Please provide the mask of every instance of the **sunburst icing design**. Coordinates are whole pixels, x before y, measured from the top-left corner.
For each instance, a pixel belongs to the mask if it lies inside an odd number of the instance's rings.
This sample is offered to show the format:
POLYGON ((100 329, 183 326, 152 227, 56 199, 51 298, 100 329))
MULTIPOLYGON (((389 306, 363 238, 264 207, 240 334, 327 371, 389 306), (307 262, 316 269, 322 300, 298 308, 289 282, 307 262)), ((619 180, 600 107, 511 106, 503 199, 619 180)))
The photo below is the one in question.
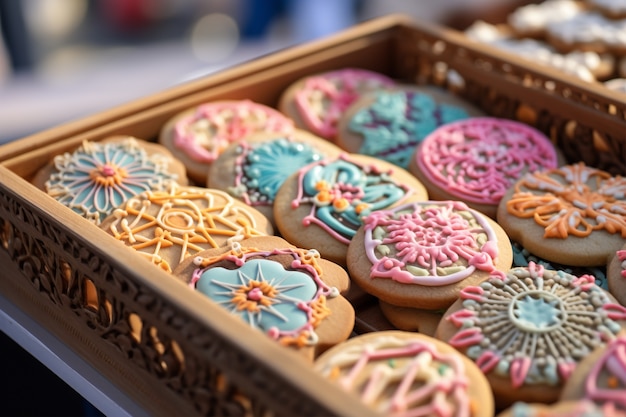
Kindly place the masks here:
POLYGON ((147 190, 164 190, 170 183, 178 180, 178 176, 168 171, 168 160, 166 156, 158 154, 148 155, 134 138, 130 137, 121 141, 104 143, 85 141, 82 146, 73 152, 60 155, 54 158, 54 171, 45 184, 47 193, 61 203, 97 225, 116 208, 129 198, 147 190))
POLYGON ((339 296, 339 290, 326 284, 322 281, 323 270, 318 266, 319 253, 313 250, 293 249, 275 249, 271 251, 264 251, 253 248, 243 248, 234 241, 232 250, 220 255, 209 258, 196 257, 193 262, 199 267, 194 271, 190 285, 226 309, 231 313, 240 317, 252 327, 262 331, 282 344, 300 347, 316 344, 319 340, 315 330, 323 320, 332 313, 326 304, 327 298, 339 296), (278 255, 287 255, 294 259, 288 268, 271 258, 278 255), (226 260, 230 267, 214 265, 226 260))
POLYGON ((363 402, 384 415, 397 417, 410 416, 415 417, 438 416, 471 416, 474 405, 467 392, 469 381, 465 372, 465 367, 458 354, 441 352, 435 345, 426 341, 414 339, 403 339, 391 336, 382 336, 362 344, 354 343, 333 354, 319 371, 346 391, 357 394, 363 402))
POLYGON ((618 321, 626 319, 626 307, 612 302, 607 293, 595 284, 593 277, 586 275, 579 277, 560 271, 545 270, 541 265, 530 263, 527 268, 512 268, 504 279, 492 278, 478 286, 466 287, 461 293, 463 308, 447 317, 460 330, 448 341, 452 346, 465 349, 467 355, 474 360, 485 373, 492 372, 510 379, 513 387, 538 384, 561 385, 570 375, 579 362, 592 351, 617 335, 621 328, 618 321))
POLYGON ((393 209, 374 211, 364 219, 365 231, 364 241, 367 256, 372 265, 370 276, 374 278, 389 278, 402 283, 435 286, 451 284, 465 279, 477 270, 495 273, 495 260, 498 254, 498 242, 494 231, 484 216, 468 207, 465 203, 453 201, 440 202, 429 201, 407 204, 393 209))
POLYGON ((257 229, 257 222, 253 215, 244 207, 236 205, 234 200, 227 193, 217 190, 173 185, 166 191, 143 193, 127 201, 124 205, 113 212, 114 219, 107 229, 114 237, 135 249, 165 270, 169 272, 185 258, 207 249, 224 246, 233 241, 266 234, 257 229))
POLYGON ((583 162, 546 171, 530 173, 523 177, 515 186, 515 192, 506 205, 507 211, 513 215, 522 218, 533 218, 536 223, 545 228, 544 238, 566 238, 570 235, 580 237, 585 237, 596 231, 602 230, 612 234, 619 234, 626 239, 626 178, 619 176, 613 176, 607 172, 586 166, 583 162))

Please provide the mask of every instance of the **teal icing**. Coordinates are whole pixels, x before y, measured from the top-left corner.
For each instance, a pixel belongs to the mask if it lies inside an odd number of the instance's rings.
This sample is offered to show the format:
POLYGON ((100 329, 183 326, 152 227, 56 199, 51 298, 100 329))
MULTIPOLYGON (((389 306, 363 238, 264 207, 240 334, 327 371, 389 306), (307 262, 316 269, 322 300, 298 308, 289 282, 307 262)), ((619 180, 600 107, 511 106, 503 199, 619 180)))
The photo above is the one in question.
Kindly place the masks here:
POLYGON ((525 327, 534 329, 538 331, 546 329, 559 324, 562 316, 562 311, 560 307, 560 301, 556 298, 546 298, 545 296, 533 297, 530 295, 526 295, 516 301, 513 311, 516 320, 525 327))
POLYGON ((363 143, 358 152, 359 153, 377 157, 407 169, 409 160, 416 146, 430 133, 443 124, 470 117, 463 108, 446 104, 439 104, 429 95, 411 91, 391 92, 379 91, 376 95, 375 101, 369 106, 358 111, 349 122, 349 129, 354 132, 363 135, 363 143))
POLYGON ((309 302, 317 296, 317 286, 310 276, 302 272, 285 270, 281 264, 270 260, 262 259, 254 259, 248 261, 239 268, 232 270, 219 267, 206 270, 201 275, 196 285, 196 289, 227 309, 233 314, 239 316, 253 327, 265 331, 276 328, 282 331, 293 331, 301 328, 307 324, 309 319, 307 311, 299 306, 300 304, 309 302), (274 297, 265 296, 271 301, 270 305, 263 306, 259 304, 259 310, 255 312, 244 309, 237 309, 238 305, 233 302, 233 296, 241 289, 249 288, 251 282, 265 282, 275 289, 276 293, 274 297))

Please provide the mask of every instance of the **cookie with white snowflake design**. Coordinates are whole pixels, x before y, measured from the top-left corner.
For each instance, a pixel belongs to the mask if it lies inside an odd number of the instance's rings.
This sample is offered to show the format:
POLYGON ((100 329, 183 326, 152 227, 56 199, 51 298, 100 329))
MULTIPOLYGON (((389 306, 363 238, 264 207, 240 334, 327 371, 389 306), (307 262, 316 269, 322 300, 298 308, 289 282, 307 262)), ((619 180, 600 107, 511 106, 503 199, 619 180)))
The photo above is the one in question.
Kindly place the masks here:
POLYGON ((457 299, 461 290, 470 285, 477 285, 494 274, 504 275, 512 265, 512 249, 508 236, 494 220, 459 201, 422 201, 410 203, 387 209, 373 211, 363 218, 363 224, 349 244, 347 256, 347 266, 353 281, 365 291, 392 305, 414 309, 431 310, 446 309, 457 299))
POLYGON ((99 226, 115 238, 167 272, 172 272, 176 266, 186 258, 204 250, 226 246, 233 242, 256 236, 273 235, 274 230, 269 220, 255 209, 219 190, 189 186, 174 185, 163 191, 145 192, 129 199, 122 205, 114 210, 99 226))
POLYGON ((355 154, 342 154, 338 157, 326 159, 310 164, 288 177, 277 193, 274 204, 274 217, 279 233, 288 241, 296 246, 317 248, 323 257, 344 266, 349 243, 362 223, 362 219, 372 211, 389 208, 408 202, 427 200, 427 193, 423 185, 407 171, 388 162, 370 156, 355 154))
POLYGON ((174 275, 216 303, 280 344, 295 349, 310 360, 332 346, 348 338, 353 330, 355 314, 352 305, 341 295, 349 289, 349 278, 345 270, 338 265, 322 258, 317 250, 297 248, 281 238, 273 236, 251 238, 220 248, 203 251, 184 261, 174 270, 174 275))
POLYGON ((592 352, 620 334, 626 327, 626 307, 622 306, 606 291, 596 285, 593 276, 576 276, 560 271, 549 270, 531 262, 527 268, 517 267, 508 271, 505 278, 493 277, 477 286, 467 287, 461 291, 460 297, 446 312, 436 331, 436 338, 448 343, 472 359, 487 376, 495 396, 497 408, 503 409, 518 401, 528 402, 551 403, 557 401, 565 384, 582 360, 592 352))
POLYGON ((204 103, 176 114, 169 119, 162 127, 158 139, 161 144, 169 149, 175 157, 183 162, 187 168, 189 178, 198 186, 205 186, 210 166, 231 143, 235 143, 247 136, 259 132, 277 132, 288 134, 293 131, 294 125, 291 119, 277 110, 266 105, 248 100, 221 100, 204 103))
POLYGON ((459 200, 495 219, 498 205, 505 192, 522 176, 527 172, 533 172, 557 167, 560 161, 558 152, 548 137, 537 129, 520 122, 506 119, 490 117, 474 117, 446 124, 433 131, 418 145, 410 161, 409 170, 424 184, 432 200, 459 200))
POLYGON ((368 155, 385 160, 406 169, 416 146, 430 133, 441 125, 470 117, 485 116, 484 112, 472 105, 467 101, 445 90, 430 86, 405 86, 392 89, 381 89, 365 94, 350 106, 340 120, 336 142, 338 146, 348 152, 368 155))
POLYGON ((432 337, 417 333, 390 330, 358 335, 328 350, 315 361, 314 369, 340 390, 357 397, 379 416, 453 416, 494 417, 494 399, 485 377, 475 364, 450 346, 432 337))
POLYGON ((56 156, 45 166, 38 171, 31 182, 62 204, 97 225, 115 209, 129 198, 148 190, 160 191, 167 188, 170 183, 187 184, 186 167, 163 146, 133 137, 120 135, 106 138, 101 141, 86 141, 77 149, 56 156))
POLYGON ((498 209, 497 220, 513 241, 518 242, 531 253, 537 254, 547 261, 574 266, 605 266, 609 256, 624 245, 626 237, 626 178, 612 175, 605 171, 588 166, 581 162, 541 171, 529 172, 513 184, 503 197, 498 209))
POLYGON ((342 150, 330 142, 306 131, 297 129, 291 134, 287 134, 267 132, 250 135, 239 142, 230 145, 224 150, 210 168, 207 183, 208 187, 224 190, 234 197, 257 209, 273 222, 273 203, 278 190, 287 177, 308 164, 330 157, 337 157, 342 150))

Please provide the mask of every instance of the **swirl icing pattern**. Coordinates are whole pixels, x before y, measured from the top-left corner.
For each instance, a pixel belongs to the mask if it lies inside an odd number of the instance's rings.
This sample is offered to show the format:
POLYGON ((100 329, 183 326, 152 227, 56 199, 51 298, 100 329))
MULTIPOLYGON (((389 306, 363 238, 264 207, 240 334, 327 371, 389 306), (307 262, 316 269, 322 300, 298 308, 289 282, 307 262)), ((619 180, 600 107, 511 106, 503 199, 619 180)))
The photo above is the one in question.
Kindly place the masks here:
POLYGON ((172 186, 166 191, 143 193, 130 199, 121 207, 115 210, 110 224, 105 225, 107 230, 117 239, 136 250, 155 264, 169 272, 185 258, 207 249, 221 247, 237 240, 267 234, 258 230, 256 218, 243 207, 238 205, 227 193, 218 190, 189 187, 172 186))
POLYGON ((338 288, 327 286, 322 279, 322 269, 318 266, 319 252, 300 249, 276 249, 272 251, 263 251, 253 248, 245 248, 233 243, 233 249, 221 255, 209 258, 196 257, 194 264, 198 266, 188 284, 246 322, 253 328, 260 330, 283 345, 291 345, 299 347, 315 344, 319 341, 314 329, 332 313, 326 304, 327 298, 339 296, 338 288), (283 255, 294 258, 288 269, 270 257, 283 255), (226 268, 215 264, 226 260, 234 269, 226 268))
POLYGON ((402 283, 432 286, 448 285, 462 280, 470 276, 476 269, 496 273, 494 261, 498 254, 498 245, 495 233, 483 215, 467 207, 464 203, 455 201, 439 202, 429 201, 409 204, 389 210, 374 211, 364 219, 365 235, 364 239, 367 257, 372 264, 370 275, 373 278, 389 278, 402 283))
POLYGON ((477 203, 497 205, 508 188, 525 173, 555 168, 557 164, 556 150, 547 137, 540 132, 521 123, 503 119, 484 117, 478 117, 446 124, 438 128, 422 141, 421 152, 416 153, 416 162, 421 172, 431 181, 456 196, 459 200, 477 203))
POLYGON ((295 102, 299 112, 309 130, 325 138, 331 139, 337 135, 337 126, 340 118, 346 110, 363 92, 380 88, 390 87, 394 85, 394 81, 381 74, 365 70, 355 69, 343 69, 336 71, 332 71, 306 78, 303 87, 295 94, 295 102))
POLYGON ((362 217, 373 211, 387 208, 405 198, 411 191, 407 186, 396 183, 390 176, 390 172, 382 172, 373 166, 363 166, 350 161, 345 155, 333 160, 326 159, 312 164, 300 171, 298 181, 298 195, 292 202, 292 207, 296 208, 304 203, 311 204, 311 212, 303 218, 303 225, 316 224, 341 242, 348 244, 362 223, 362 217))
POLYGON ((459 330, 448 342, 455 347, 465 349, 467 355, 474 360, 484 373, 494 372, 499 375, 510 379, 513 388, 529 385, 545 384, 551 386, 559 385, 566 381, 579 362, 594 350, 614 338, 622 329, 617 321, 626 319, 626 307, 612 302, 607 293, 595 284, 592 276, 577 277, 561 271, 548 270, 531 262, 527 268, 518 267, 510 270, 505 279, 492 278, 478 286, 466 287, 461 294, 463 308, 448 316, 447 320, 451 321, 459 330))
POLYGON ((454 121, 467 118, 468 114, 463 108, 444 103, 437 103, 432 97, 427 94, 412 91, 382 92, 375 92, 375 101, 355 114, 349 122, 349 130, 363 135, 364 141, 357 153, 378 157, 401 167, 407 168, 415 147, 431 132, 441 125, 454 121))
POLYGON ((84 141, 82 146, 72 153, 65 153, 54 158, 54 166, 55 170, 45 184, 47 193, 61 203, 97 225, 116 208, 129 198, 145 191, 166 189, 170 183, 178 181, 178 175, 168 172, 168 160, 166 156, 157 154, 149 155, 138 144, 133 137, 121 141, 102 143, 84 141))
POLYGON ((442 352, 434 344, 418 339, 404 339, 388 335, 372 339, 361 345, 353 344, 338 352, 326 361, 319 371, 346 391, 357 394, 364 403, 383 415, 392 417, 461 416, 469 417, 473 414, 472 410, 479 405, 474 403, 467 393, 469 383, 464 364, 456 352, 442 352))
POLYGON ((195 161, 211 163, 221 154, 226 147, 232 143, 240 141, 244 137, 256 132, 274 132, 288 134, 292 132, 294 128, 292 121, 284 115, 270 107, 247 100, 230 102, 213 102, 198 106, 194 114, 183 117, 177 122, 174 128, 174 144, 195 161))
POLYGON ((585 381, 585 398, 590 400, 598 404, 612 404, 626 412, 626 336, 621 336, 609 342, 605 348, 602 355, 593 365, 585 381))
POLYGON ((276 193, 287 177, 308 164, 319 161, 323 158, 322 154, 306 143, 290 141, 285 138, 280 138, 255 146, 242 142, 239 147, 239 155, 234 163, 236 172, 235 185, 229 192, 234 195, 242 198, 247 204, 252 206, 273 204, 276 193))
POLYGON ((607 172, 578 163, 543 172, 528 173, 515 184, 515 192, 506 204, 506 212, 521 218, 533 218, 536 223, 545 229, 544 237, 565 239, 569 236, 585 237, 596 231, 602 230, 612 234, 619 234, 626 239, 626 178, 619 176, 613 176, 607 172))

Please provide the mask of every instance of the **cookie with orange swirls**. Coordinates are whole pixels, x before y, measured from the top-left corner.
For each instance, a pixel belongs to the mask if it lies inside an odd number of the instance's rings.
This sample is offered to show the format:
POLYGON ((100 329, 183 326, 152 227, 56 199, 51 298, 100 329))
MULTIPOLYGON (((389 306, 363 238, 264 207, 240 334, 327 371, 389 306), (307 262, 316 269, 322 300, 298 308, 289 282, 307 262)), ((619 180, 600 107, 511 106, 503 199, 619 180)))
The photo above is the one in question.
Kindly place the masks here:
POLYGON ((513 241, 518 242, 530 252, 538 255, 547 261, 574 266, 605 266, 608 258, 612 253, 622 247, 626 238, 626 178, 580 163, 565 165, 558 168, 528 173, 516 182, 504 195, 498 208, 497 220, 513 241))
POLYGON ((357 397, 379 416, 453 416, 494 417, 494 398, 485 377, 474 363, 450 346, 432 337, 420 333, 389 330, 358 335, 328 350, 315 360, 314 369, 340 390, 357 397))
POLYGON ((334 345, 348 338, 352 332, 355 315, 353 306, 341 295, 347 291, 350 284, 346 271, 338 265, 322 258, 317 250, 297 248, 281 238, 274 236, 265 236, 232 242, 229 246, 203 251, 183 261, 174 272, 175 276, 212 301, 282 345, 294 349, 310 360, 334 345))

